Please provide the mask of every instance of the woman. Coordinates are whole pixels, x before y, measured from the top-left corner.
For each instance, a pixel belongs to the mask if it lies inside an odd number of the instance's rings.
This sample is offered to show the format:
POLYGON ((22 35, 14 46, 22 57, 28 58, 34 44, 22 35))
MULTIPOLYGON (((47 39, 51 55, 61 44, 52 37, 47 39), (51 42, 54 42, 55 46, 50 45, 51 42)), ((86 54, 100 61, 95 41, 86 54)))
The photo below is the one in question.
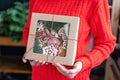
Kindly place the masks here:
MULTIPOLYGON (((31 20, 31 16, 32 12, 43 13, 47 14, 51 14, 71 16, 76 16, 80 18, 80 23, 79 27, 78 40, 76 57, 74 65, 71 67, 62 65, 58 63, 52 63, 54 64, 48 63, 47 63, 44 61, 40 61, 36 60, 30 61, 30 63, 32 66, 32 80, 89 80, 89 78, 90 72, 93 67, 97 66, 102 63, 105 59, 109 57, 110 53, 114 50, 116 40, 114 36, 112 35, 110 23, 109 11, 108 2, 107 0, 31 0, 29 1, 30 5, 29 10, 28 20, 25 26, 23 33, 23 37, 26 44, 27 44, 27 42, 29 30, 31 20), (93 48, 88 52, 86 52, 86 50, 89 44, 90 38, 90 33, 92 33, 94 40, 93 44, 93 48)), ((23 56, 23 62, 25 62, 27 61, 23 56)))

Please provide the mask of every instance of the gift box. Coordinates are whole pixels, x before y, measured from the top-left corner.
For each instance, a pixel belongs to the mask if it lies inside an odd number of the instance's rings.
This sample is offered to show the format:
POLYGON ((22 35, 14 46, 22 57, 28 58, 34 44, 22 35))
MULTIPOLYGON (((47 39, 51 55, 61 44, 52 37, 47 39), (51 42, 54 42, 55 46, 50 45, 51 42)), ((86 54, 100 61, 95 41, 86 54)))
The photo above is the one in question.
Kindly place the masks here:
POLYGON ((72 64, 73 66, 76 54, 77 42, 79 26, 79 21, 80 21, 79 17, 71 16, 58 15, 52 14, 33 13, 32 13, 32 16, 31 21, 29 34, 28 39, 28 43, 25 55, 25 58, 31 60, 37 60, 44 61, 52 63, 52 62, 57 63, 58 63, 71 66, 72 64))

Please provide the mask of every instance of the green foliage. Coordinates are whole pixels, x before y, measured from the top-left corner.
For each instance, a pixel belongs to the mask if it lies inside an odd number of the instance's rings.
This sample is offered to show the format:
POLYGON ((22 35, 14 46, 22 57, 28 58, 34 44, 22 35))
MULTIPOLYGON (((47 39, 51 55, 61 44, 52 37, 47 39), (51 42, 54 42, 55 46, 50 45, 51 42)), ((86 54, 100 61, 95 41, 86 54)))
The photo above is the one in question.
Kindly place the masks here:
POLYGON ((22 33, 24 26, 25 23, 27 19, 28 11, 28 2, 22 2, 24 3, 19 2, 15 2, 15 6, 4 11, 2 11, 0 12, 0 16, 1 20, 0 18, 0 24, 3 24, 1 25, 0 26, 0 35, 4 36, 8 36, 12 38, 13 41, 18 41, 22 39, 22 33))
POLYGON ((35 42, 33 50, 34 53, 43 53, 42 47, 39 45, 41 44, 38 38, 37 39, 36 37, 35 42))
POLYGON ((51 29, 57 31, 58 30, 66 24, 67 23, 56 22, 46 21, 45 24, 46 27, 49 31, 51 29))

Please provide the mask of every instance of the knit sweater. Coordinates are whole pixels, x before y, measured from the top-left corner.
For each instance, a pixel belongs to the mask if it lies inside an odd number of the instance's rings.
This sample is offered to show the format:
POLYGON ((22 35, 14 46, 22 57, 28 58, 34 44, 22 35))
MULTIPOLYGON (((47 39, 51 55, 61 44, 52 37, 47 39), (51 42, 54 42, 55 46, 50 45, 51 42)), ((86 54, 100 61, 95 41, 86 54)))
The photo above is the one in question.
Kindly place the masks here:
POLYGON ((24 40, 27 45, 27 42, 29 30, 31 20, 31 16, 32 12, 42 13, 49 14, 64 15, 71 16, 75 16, 80 17, 80 22, 78 36, 78 40, 76 56, 75 62, 79 61, 82 62, 82 70, 72 79, 70 79, 63 75, 52 65, 51 64, 38 66, 32 66, 32 80, 89 80, 89 78, 90 72, 93 67, 97 66, 102 63, 105 59, 109 57, 110 53, 114 50, 116 40, 114 36, 112 35, 110 23, 109 10, 108 4, 107 0, 30 0, 29 3, 30 3, 28 19, 24 28, 23 35, 24 40), (90 33, 92 33, 94 39, 93 46, 92 50, 91 50, 88 52, 86 52, 86 50, 89 44, 90 40, 90 33))

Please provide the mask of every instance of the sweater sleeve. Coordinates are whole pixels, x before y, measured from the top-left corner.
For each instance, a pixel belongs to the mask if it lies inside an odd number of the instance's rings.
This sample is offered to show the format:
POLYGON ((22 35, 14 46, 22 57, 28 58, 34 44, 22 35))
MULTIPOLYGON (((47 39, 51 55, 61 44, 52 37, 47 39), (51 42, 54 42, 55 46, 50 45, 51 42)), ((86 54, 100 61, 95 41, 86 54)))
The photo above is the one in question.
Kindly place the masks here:
POLYGON ((92 68, 99 65, 100 64, 107 58, 109 57, 110 53, 112 53, 113 49, 114 50, 116 39, 112 34, 110 23, 109 7, 108 6, 107 0, 100 0, 99 5, 98 3, 96 11, 94 11, 95 13, 90 19, 89 21, 90 25, 94 40, 93 45, 93 46, 92 50, 85 54, 79 57, 76 61, 81 61, 83 65, 82 68, 82 70, 89 69, 87 68, 92 68))
POLYGON ((31 20, 32 10, 35 0, 29 0, 29 7, 28 18, 26 23, 24 27, 23 34, 23 40, 25 44, 26 45, 27 45, 28 37, 30 25, 31 20))

